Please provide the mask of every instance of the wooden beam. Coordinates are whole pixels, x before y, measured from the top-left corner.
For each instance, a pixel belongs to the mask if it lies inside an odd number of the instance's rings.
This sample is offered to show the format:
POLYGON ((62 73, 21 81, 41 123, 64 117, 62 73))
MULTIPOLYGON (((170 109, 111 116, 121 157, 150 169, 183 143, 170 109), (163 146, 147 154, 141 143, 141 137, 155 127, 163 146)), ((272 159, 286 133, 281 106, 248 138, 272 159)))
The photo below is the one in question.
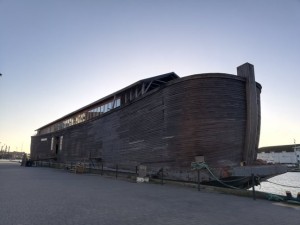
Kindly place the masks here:
POLYGON ((258 111, 257 98, 256 85, 254 71, 254 65, 246 63, 237 68, 237 75, 246 78, 246 90, 247 119, 246 123, 245 142, 244 150, 243 155, 243 161, 245 161, 247 166, 255 159, 256 155, 256 145, 257 141, 258 123, 258 111))

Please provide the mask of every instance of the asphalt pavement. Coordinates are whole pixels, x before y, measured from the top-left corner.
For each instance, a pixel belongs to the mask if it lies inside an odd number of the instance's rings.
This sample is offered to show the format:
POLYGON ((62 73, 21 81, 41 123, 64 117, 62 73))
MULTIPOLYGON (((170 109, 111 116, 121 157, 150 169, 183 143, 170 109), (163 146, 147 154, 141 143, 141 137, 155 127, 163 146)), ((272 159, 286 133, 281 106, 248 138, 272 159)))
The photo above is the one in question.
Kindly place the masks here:
POLYGON ((290 225, 299 224, 300 220, 300 208, 283 206, 276 203, 260 199, 254 200, 250 198, 216 193, 210 193, 191 188, 172 185, 164 185, 145 183, 137 183, 89 174, 75 174, 59 169, 35 167, 21 167, 20 164, 0 161, 0 225, 132 225, 168 225, 175 225, 179 224, 190 225, 238 225, 281 225, 286 224, 290 225))

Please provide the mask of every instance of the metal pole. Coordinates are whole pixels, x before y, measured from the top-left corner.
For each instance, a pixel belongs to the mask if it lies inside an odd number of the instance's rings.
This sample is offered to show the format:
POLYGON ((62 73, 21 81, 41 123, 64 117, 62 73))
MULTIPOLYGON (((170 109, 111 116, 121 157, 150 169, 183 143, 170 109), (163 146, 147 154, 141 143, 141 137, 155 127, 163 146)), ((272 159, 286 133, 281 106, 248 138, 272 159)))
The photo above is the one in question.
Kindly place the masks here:
POLYGON ((118 164, 116 164, 116 180, 118 177, 118 164))
POLYGON ((253 200, 256 200, 255 185, 254 174, 253 173, 251 174, 252 178, 252 188, 253 196, 253 200))
POLYGON ((197 171, 198 175, 197 173, 198 177, 198 191, 200 191, 200 170, 198 169, 197 171))
POLYGON ((103 174, 103 164, 102 162, 101 171, 101 177, 103 174))
POLYGON ((163 167, 161 171, 162 172, 161 181, 161 185, 165 184, 164 183, 164 176, 163 167))

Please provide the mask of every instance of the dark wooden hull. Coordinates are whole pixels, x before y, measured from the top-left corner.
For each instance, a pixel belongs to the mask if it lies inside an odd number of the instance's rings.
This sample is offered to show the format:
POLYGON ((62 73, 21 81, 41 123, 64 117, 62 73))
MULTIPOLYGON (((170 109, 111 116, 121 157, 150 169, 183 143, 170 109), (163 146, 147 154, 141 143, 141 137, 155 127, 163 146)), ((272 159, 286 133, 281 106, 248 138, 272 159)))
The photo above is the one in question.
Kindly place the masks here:
MULTIPOLYGON (((42 135, 33 136, 31 142, 31 156, 33 160, 55 158, 59 162, 72 162, 95 159, 109 167, 114 168, 117 163, 120 169, 132 169, 139 165, 146 165, 149 173, 156 174, 162 167, 166 171, 165 175, 172 179, 190 180, 190 173, 191 163, 195 161, 195 156, 204 156, 205 161, 211 168, 225 168, 239 166, 241 162, 246 161, 252 163, 257 155, 244 159, 244 153, 245 139, 247 127, 246 78, 225 74, 201 74, 177 79, 168 83, 164 86, 154 90, 128 104, 88 121, 54 132, 42 135), (62 150, 57 152, 51 151, 51 138, 63 136, 62 150)), ((260 96, 261 86, 256 83, 258 124, 255 131, 255 145, 257 150, 260 125, 260 96)))

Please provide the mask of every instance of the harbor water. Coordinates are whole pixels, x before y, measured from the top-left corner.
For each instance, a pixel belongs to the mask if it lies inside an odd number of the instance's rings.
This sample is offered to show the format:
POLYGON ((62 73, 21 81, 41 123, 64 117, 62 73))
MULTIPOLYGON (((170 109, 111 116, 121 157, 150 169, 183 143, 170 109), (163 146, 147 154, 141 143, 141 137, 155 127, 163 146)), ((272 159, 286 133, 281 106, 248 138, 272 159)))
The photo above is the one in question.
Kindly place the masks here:
POLYGON ((300 172, 287 172, 287 173, 270 178, 265 181, 261 182, 261 186, 257 186, 254 188, 258 191, 264 192, 281 195, 286 195, 286 191, 290 191, 291 192, 293 197, 297 197, 297 193, 300 193, 300 172))

